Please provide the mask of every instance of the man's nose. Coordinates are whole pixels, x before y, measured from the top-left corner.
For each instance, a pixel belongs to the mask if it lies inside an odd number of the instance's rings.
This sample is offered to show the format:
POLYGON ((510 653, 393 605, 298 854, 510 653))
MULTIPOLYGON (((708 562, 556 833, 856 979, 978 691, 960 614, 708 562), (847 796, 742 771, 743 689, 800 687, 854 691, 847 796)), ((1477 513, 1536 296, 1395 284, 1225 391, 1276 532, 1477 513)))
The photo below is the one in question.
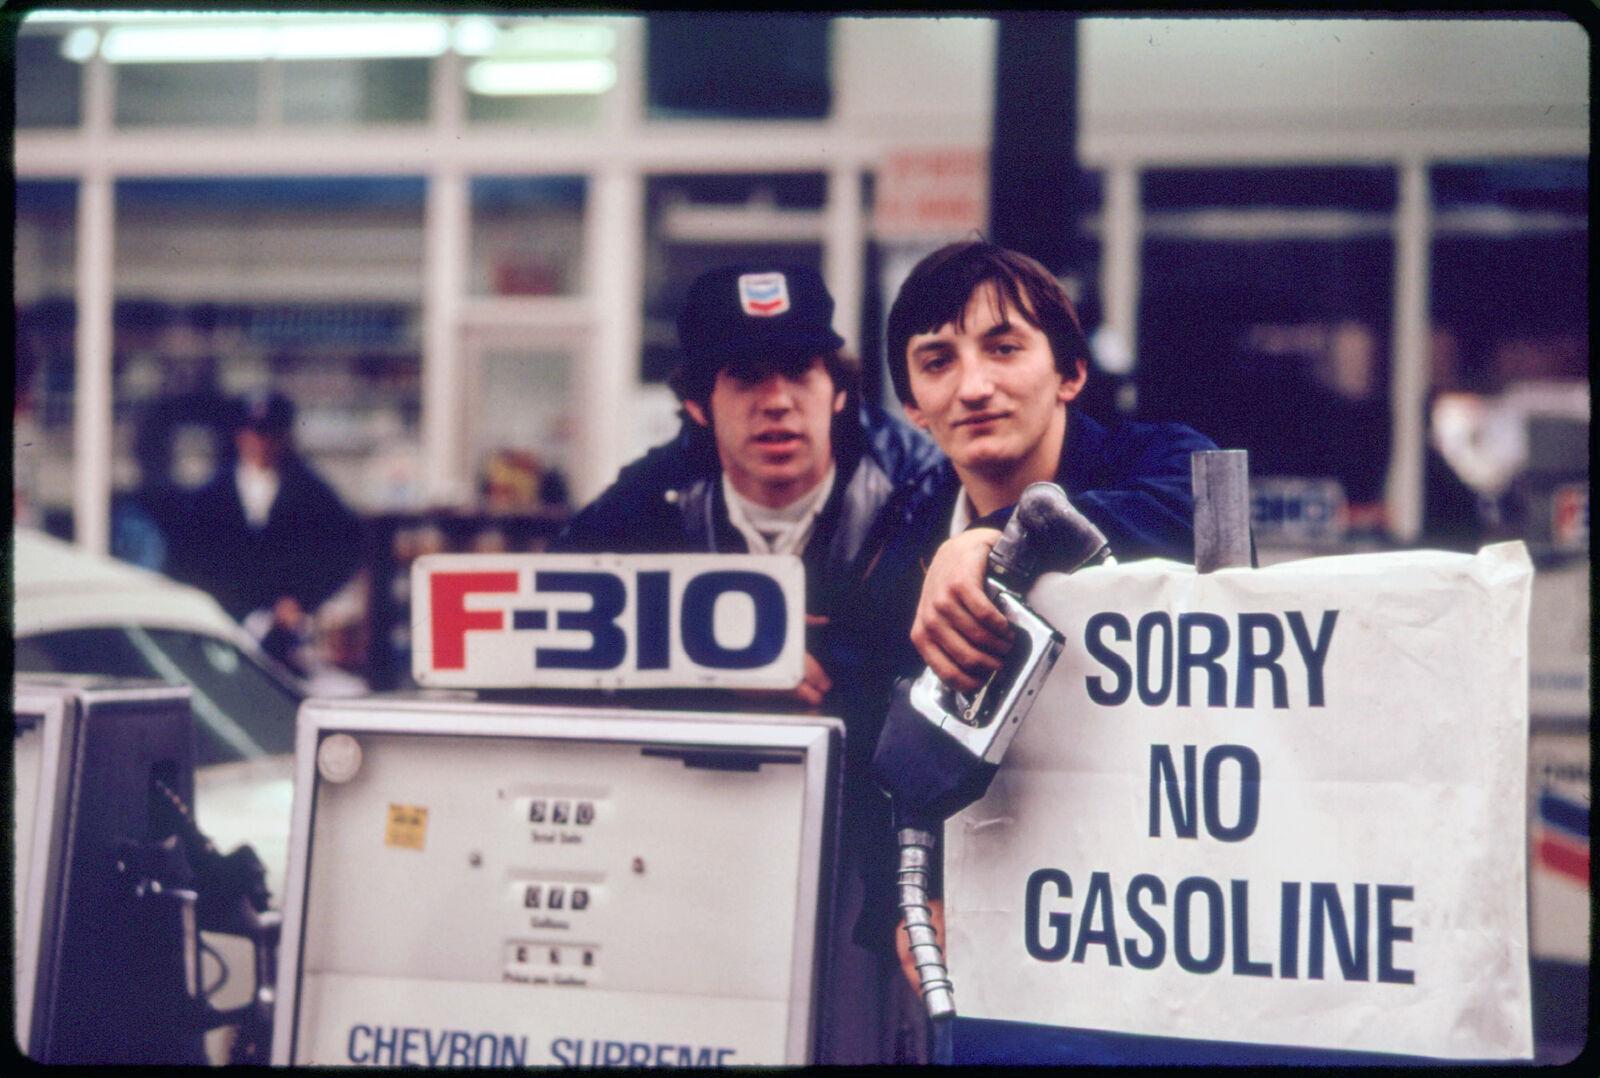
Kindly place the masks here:
POLYGON ((960 362, 960 376, 958 384, 958 395, 962 401, 976 403, 987 399, 994 391, 994 383, 987 365, 979 357, 965 357, 960 362))
POLYGON ((758 407, 767 412, 785 412, 793 407, 793 396, 787 379, 776 373, 762 380, 757 389, 757 398, 758 407))

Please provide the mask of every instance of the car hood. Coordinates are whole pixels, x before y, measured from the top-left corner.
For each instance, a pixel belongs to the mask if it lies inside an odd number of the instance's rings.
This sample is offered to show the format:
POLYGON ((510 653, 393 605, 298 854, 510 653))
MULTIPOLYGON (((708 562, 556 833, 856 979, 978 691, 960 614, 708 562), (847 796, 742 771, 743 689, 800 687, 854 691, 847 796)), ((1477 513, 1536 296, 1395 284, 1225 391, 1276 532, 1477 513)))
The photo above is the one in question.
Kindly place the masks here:
POLYGON ((184 629, 238 640, 243 632, 212 597, 200 590, 173 581, 157 573, 87 551, 33 529, 20 528, 13 533, 12 587, 15 601, 14 632, 18 637, 73 628, 112 624, 136 624, 184 629))
POLYGON ((230 853, 240 845, 250 843, 266 868, 273 907, 282 909, 288 855, 293 797, 294 756, 290 753, 197 768, 195 775, 195 818, 199 827, 222 853, 230 853))

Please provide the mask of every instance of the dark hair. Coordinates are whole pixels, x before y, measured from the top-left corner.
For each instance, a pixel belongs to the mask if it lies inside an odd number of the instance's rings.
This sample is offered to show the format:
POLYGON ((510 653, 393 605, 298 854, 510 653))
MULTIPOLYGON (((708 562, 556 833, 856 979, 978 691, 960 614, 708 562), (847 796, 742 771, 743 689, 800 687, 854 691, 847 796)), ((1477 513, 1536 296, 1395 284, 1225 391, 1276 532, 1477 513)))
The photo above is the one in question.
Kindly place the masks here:
POLYGON ((1049 341, 1058 371, 1065 377, 1074 377, 1078 360, 1088 363, 1091 355, 1076 312, 1058 281, 1036 259, 982 240, 970 240, 948 244, 925 257, 910 271, 889 312, 886 333, 886 357, 895 392, 902 402, 915 403, 910 388, 907 348, 910 338, 951 322, 959 328, 966 305, 982 284, 993 282, 1000 296, 1028 322, 1043 332, 1049 341))
POLYGON ((836 390, 846 391, 848 400, 853 400, 859 387, 860 360, 841 348, 819 354, 778 356, 756 355, 737 358, 714 369, 708 369, 704 364, 682 363, 669 379, 669 384, 680 401, 692 401, 707 408, 717 374, 724 370, 741 379, 756 380, 775 372, 796 378, 808 369, 814 359, 821 358, 836 390))

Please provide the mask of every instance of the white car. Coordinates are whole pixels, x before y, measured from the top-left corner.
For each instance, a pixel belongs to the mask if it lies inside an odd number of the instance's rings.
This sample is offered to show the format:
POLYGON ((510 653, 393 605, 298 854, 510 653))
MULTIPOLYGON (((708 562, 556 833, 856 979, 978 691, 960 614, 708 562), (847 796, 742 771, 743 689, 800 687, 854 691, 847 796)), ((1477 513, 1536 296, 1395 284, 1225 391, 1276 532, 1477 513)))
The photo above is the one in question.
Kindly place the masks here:
MULTIPOLYGON (((18 528, 13 538, 14 664, 15 673, 75 673, 158 679, 190 686, 196 733, 195 819, 224 854, 248 842, 265 865, 274 907, 282 901, 292 804, 294 720, 307 687, 259 649, 255 641, 206 593, 112 558, 98 556, 34 530, 18 528)), ((252 979, 249 947, 241 939, 207 936, 229 966, 227 982, 210 1002, 222 1008, 248 1000, 252 979)), ((227 1050, 214 1035, 207 1042, 214 1061, 227 1050)), ((206 970, 208 985, 219 972, 206 970)))

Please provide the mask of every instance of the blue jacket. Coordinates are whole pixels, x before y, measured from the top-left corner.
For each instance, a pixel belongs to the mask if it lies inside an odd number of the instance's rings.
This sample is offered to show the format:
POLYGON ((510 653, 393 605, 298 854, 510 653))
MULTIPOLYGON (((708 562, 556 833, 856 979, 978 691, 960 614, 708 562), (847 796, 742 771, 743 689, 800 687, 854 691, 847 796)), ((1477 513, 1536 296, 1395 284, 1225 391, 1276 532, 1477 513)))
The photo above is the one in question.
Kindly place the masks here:
MULTIPOLYGON (((1057 478, 1075 505, 1105 533, 1116 556, 1123 561, 1155 556, 1192 561, 1193 509, 1189 453, 1216 447, 1211 441, 1186 426, 1125 421, 1108 427, 1083 414, 1072 410, 1057 478)), ((835 616, 831 628, 847 640, 846 649, 865 658, 852 685, 850 707, 855 717, 850 734, 868 754, 876 747, 894 680, 919 674, 925 664, 908 638, 928 563, 947 537, 960 482, 952 464, 942 460, 930 480, 905 487, 883 513, 882 545, 867 555, 874 568, 852 602, 835 616)), ((866 863, 871 898, 856 931, 862 941, 890 936, 897 915, 893 892, 893 850, 866 863)), ((1003 528, 1011 506, 974 523, 1003 528)))
MULTIPOLYGON (((1193 560, 1193 505, 1190 453, 1217 448, 1212 441, 1187 426, 1124 421, 1108 426, 1072 410, 1056 478, 1076 507, 1103 531, 1120 562, 1158 556, 1186 562, 1193 560)), ((869 679, 887 703, 888 686, 895 677, 916 675, 923 665, 908 637, 928 562, 948 534, 960 482, 952 465, 944 460, 932 481, 907 490, 886 515, 893 517, 884 548, 878 552, 872 592, 856 605, 866 620, 852 628, 858 633, 882 640, 881 666, 869 679)), ((973 524, 1002 528, 1013 507, 1007 507, 973 524)))

